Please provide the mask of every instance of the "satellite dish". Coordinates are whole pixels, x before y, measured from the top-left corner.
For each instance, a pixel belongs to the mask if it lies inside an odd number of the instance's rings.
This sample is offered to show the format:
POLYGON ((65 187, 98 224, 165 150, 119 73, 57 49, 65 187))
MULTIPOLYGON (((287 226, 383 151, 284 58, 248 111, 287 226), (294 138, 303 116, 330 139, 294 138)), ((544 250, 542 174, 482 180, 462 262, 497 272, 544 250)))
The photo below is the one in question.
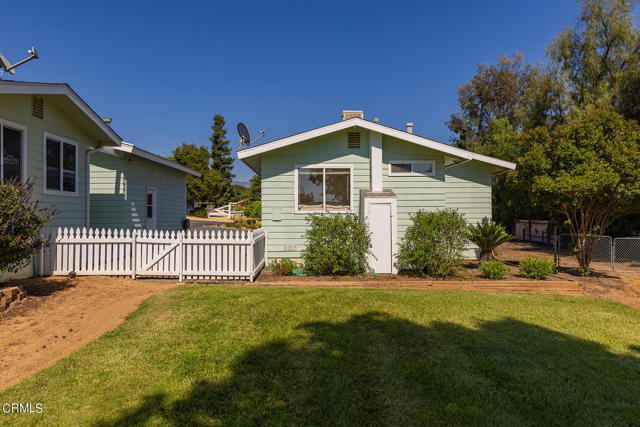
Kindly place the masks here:
POLYGON ((241 122, 237 124, 237 129, 241 139, 241 143, 248 146, 251 144, 250 135, 249 131, 246 125, 242 122, 241 122))
POLYGON ((27 51, 30 56, 29 57, 18 62, 12 65, 1 53, 0 56, 0 75, 2 75, 5 71, 11 74, 15 74, 15 68, 28 62, 34 59, 38 59, 39 57, 35 47, 33 47, 27 51))

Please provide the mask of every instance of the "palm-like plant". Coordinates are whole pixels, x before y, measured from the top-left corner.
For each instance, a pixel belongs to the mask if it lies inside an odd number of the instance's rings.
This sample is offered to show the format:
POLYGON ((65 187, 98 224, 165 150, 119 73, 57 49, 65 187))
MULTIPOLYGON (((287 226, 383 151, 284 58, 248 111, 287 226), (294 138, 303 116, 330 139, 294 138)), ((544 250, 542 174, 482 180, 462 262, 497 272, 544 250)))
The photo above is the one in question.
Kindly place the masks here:
POLYGON ((514 236, 507 233, 505 227, 500 224, 491 222, 485 220, 480 223, 469 227, 469 240, 480 248, 480 261, 482 261, 494 259, 495 255, 494 250, 500 245, 513 239, 514 239, 514 236))

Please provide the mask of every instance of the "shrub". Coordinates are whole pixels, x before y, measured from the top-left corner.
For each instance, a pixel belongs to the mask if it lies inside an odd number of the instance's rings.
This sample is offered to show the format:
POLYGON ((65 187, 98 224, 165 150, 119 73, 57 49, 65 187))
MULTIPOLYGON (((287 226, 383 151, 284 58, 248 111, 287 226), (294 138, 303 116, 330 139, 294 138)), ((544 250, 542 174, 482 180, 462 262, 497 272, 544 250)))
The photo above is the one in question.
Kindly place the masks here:
POLYGON ((491 260, 478 265, 483 277, 491 279, 502 279, 508 272, 509 274, 510 269, 507 265, 497 260, 491 260))
POLYGON ((33 187, 33 180, 22 183, 14 180, 0 184, 0 272, 4 271, 15 272, 24 267, 31 256, 37 253, 45 243, 42 239, 40 232, 42 227, 51 219, 55 212, 47 209, 40 209, 37 202, 31 202, 33 187))
POLYGON ((520 275, 528 278, 539 279, 545 279, 546 277, 555 273, 555 264, 550 260, 544 258, 527 255, 519 262, 520 271, 520 275))
POLYGON ((369 270, 368 256, 371 252, 371 237, 366 224, 353 214, 309 214, 306 219, 308 227, 305 234, 306 240, 306 246, 302 252, 305 268, 310 274, 329 274, 333 275, 346 274, 355 275, 369 270))
POLYGON ((515 238, 506 232, 506 229, 501 224, 490 222, 485 220, 480 223, 469 227, 469 240, 480 248, 481 251, 480 256, 480 261, 494 259, 494 250, 500 245, 515 238))
POLYGON ((204 205, 200 207, 192 209, 189 213, 190 216, 205 218, 207 218, 207 209, 204 205))
POLYGON ((288 276, 293 275, 294 270, 298 268, 298 264, 296 261, 289 258, 283 258, 279 260, 275 259, 271 261, 269 265, 272 272, 277 275, 284 276, 288 276))
POLYGON ((463 251, 468 241, 466 237, 467 233, 467 224, 463 214, 451 209, 445 209, 432 212, 428 212, 421 210, 412 216, 412 223, 408 228, 399 246, 398 261, 400 268, 415 271, 420 271, 423 275, 436 276, 451 276, 456 274, 461 264, 463 251))
POLYGON ((261 218, 261 201, 255 201, 251 203, 244 207, 244 212, 247 217, 259 219, 261 218))

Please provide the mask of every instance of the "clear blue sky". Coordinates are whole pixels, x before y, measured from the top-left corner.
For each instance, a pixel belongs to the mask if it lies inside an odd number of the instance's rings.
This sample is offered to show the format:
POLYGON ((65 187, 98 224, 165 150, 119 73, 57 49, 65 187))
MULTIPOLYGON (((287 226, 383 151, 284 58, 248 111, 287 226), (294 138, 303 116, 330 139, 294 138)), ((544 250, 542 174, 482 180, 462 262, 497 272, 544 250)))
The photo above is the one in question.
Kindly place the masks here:
MULTIPOLYGON (((5 79, 69 83, 100 115, 112 117, 114 129, 127 141, 165 156, 182 141, 207 144, 212 116, 218 112, 226 117, 228 134, 235 150, 239 141, 235 129, 237 121, 245 121, 254 135, 261 129, 267 130, 267 141, 339 120, 341 109, 364 109, 366 118, 380 117, 384 124, 402 129, 407 120, 415 123, 414 132, 446 143, 450 135, 444 123, 456 108, 456 88, 471 78, 480 62, 495 63, 500 54, 521 50, 528 62, 544 61, 544 49, 563 25, 573 22, 579 10, 572 0, 429 2, 378 1, 204 2, 175 1, 37 2, 23 0, 3 3, 0 50, 12 63, 26 56, 26 49, 35 44, 42 58, 18 69, 16 75, 5 79)), ((246 181, 254 174, 236 159, 234 171, 238 180, 246 181)))

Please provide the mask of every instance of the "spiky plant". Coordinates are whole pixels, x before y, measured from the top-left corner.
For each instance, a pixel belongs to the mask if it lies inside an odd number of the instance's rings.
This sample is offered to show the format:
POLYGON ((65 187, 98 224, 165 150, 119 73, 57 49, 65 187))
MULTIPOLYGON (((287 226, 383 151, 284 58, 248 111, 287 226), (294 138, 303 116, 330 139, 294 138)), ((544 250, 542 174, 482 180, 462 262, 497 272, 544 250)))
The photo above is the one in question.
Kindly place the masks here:
POLYGON ((495 255, 494 250, 500 245, 513 239, 514 239, 514 236, 507 233, 505 227, 500 224, 491 222, 485 220, 480 223, 470 226, 468 239, 479 247, 481 251, 480 256, 480 262, 484 261, 494 259, 495 255))

